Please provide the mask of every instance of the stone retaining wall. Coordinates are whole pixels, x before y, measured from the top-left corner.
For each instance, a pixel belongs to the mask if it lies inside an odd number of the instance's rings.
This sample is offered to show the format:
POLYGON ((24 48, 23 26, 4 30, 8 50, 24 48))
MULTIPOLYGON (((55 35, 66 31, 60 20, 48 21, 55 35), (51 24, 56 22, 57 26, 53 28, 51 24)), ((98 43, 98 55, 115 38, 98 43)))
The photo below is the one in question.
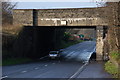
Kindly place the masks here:
POLYGON ((27 25, 32 26, 33 24, 33 11, 31 10, 14 10, 13 13, 13 24, 18 25, 18 24, 23 25, 27 25))

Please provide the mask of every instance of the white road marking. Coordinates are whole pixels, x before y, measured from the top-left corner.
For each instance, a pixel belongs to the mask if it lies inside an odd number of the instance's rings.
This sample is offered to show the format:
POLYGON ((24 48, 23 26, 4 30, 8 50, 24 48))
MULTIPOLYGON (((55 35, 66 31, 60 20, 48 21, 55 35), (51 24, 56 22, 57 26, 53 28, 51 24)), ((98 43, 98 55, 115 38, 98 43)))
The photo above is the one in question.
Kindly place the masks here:
POLYGON ((37 66, 35 69, 39 69, 37 66))
POLYGON ((44 65, 47 67, 49 65, 44 65))
POLYGON ((94 53, 96 50, 96 46, 93 51, 94 53))
POLYGON ((72 75, 68 80, 71 80, 71 78, 75 78, 79 75, 77 74, 81 74, 80 73, 83 69, 88 63, 86 63, 81 67, 79 68, 77 72, 72 75))
POLYGON ((69 57, 76 51, 74 51, 70 52, 67 56, 64 57, 69 57))
POLYGON ((23 71, 20 73, 26 73, 28 71, 23 71))
POLYGON ((8 77, 9 76, 5 76, 0 79, 3 79, 8 77))
POLYGON ((42 59, 48 56, 49 55, 39 58, 42 59))

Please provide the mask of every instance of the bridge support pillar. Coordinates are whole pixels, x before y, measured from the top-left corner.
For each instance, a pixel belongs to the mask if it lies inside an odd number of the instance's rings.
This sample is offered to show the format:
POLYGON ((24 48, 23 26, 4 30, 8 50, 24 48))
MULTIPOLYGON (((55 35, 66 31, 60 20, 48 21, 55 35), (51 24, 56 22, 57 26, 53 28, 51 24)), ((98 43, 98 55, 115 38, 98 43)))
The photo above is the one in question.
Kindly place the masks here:
POLYGON ((103 44, 104 46, 103 41, 103 26, 97 26, 96 29, 97 36, 96 47, 96 60, 99 60, 97 61, 102 60, 103 60, 103 44))

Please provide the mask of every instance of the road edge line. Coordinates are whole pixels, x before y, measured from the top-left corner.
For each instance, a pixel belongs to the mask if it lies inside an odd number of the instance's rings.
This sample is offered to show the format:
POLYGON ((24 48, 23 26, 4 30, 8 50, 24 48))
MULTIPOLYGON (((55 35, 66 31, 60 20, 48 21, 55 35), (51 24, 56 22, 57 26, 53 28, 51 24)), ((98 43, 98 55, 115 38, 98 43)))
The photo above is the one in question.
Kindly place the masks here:
POLYGON ((78 69, 79 70, 75 72, 68 80, 72 80, 70 79, 75 78, 79 75, 77 74, 80 74, 88 63, 87 61, 83 66, 78 69))
POLYGON ((8 77, 9 76, 5 76, 0 78, 1 80, 8 77))

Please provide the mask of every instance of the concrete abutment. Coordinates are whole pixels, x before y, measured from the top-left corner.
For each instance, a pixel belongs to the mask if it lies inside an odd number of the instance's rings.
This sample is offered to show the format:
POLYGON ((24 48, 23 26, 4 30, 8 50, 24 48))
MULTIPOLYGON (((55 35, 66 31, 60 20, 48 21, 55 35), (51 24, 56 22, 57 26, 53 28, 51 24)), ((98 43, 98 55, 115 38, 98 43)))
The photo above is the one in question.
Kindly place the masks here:
POLYGON ((97 26, 96 29, 97 38, 96 41, 96 60, 102 60, 103 52, 103 26, 97 26))

